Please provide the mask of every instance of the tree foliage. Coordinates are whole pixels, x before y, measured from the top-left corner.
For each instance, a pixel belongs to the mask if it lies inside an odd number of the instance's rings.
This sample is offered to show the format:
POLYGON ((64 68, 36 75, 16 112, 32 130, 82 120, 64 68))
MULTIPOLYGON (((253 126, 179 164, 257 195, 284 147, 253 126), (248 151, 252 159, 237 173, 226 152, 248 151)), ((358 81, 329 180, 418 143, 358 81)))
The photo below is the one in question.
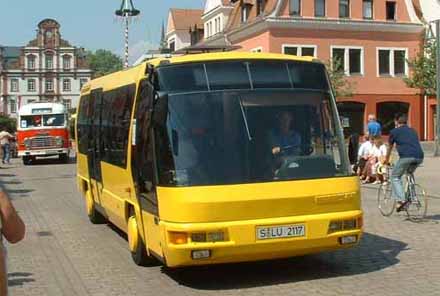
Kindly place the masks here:
POLYGON ((344 68, 341 60, 334 58, 329 60, 326 64, 327 71, 329 75, 330 80, 335 93, 336 98, 345 97, 352 97, 355 90, 355 83, 348 81, 347 77, 344 72, 344 68))
POLYGON ((436 95, 436 49, 437 49, 435 40, 430 40, 428 39, 424 46, 424 50, 420 52, 414 59, 408 61, 408 66, 412 71, 412 75, 408 78, 404 79, 405 83, 410 87, 424 90, 425 94, 430 95, 436 95))
POLYGON ((16 123, 17 125, 16 119, 10 117, 5 115, 0 115, 0 128, 1 130, 5 129, 10 132, 15 132, 16 130, 16 123))
POLYGON ((90 51, 87 54, 87 60, 91 69, 93 70, 94 74, 94 78, 106 75, 123 69, 123 62, 121 57, 108 50, 103 49, 99 49, 94 52, 90 51))

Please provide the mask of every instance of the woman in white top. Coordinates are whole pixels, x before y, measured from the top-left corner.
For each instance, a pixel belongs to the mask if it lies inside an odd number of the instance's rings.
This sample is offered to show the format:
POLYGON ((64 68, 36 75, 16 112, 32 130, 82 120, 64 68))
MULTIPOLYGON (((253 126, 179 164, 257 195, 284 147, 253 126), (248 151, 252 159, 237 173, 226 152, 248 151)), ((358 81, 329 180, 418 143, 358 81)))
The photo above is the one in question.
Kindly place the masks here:
POLYGON ((367 163, 366 168, 366 176, 365 183, 368 183, 372 178, 376 178, 375 184, 381 183, 381 181, 384 181, 383 176, 376 173, 379 167, 379 166, 384 164, 387 153, 387 148, 380 136, 376 136, 373 140, 373 144, 370 149, 367 163))

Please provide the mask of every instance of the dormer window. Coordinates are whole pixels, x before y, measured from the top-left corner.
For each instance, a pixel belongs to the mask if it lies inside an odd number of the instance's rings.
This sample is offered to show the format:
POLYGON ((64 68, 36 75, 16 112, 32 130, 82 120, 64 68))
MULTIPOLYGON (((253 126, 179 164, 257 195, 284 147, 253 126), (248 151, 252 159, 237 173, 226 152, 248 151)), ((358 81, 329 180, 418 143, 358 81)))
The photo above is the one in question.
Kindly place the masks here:
POLYGON ((373 17, 373 0, 363 0, 363 18, 366 19, 372 19, 373 17))
POLYGON ((301 0, 290 0, 290 15, 295 16, 300 16, 301 14, 301 0))
POLYGON ((392 21, 396 20, 396 3, 393 1, 387 1, 386 4, 386 19, 388 20, 392 20, 392 21))
POLYGON ((264 12, 266 1, 264 0, 258 0, 256 1, 257 7, 257 16, 262 15, 264 12))
POLYGON ((251 8, 251 4, 247 3, 243 3, 241 9, 241 22, 244 23, 248 20, 251 8))
POLYGON ((350 16, 350 1, 348 0, 339 0, 339 17, 342 18, 349 18, 350 16))

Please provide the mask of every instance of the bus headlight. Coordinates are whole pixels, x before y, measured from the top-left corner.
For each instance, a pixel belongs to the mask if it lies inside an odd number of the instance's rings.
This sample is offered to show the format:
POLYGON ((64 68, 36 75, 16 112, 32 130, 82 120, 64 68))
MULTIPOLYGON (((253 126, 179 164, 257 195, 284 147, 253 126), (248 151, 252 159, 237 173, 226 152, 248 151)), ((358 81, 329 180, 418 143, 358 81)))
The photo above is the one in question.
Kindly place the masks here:
POLYGON ((361 226, 359 224, 359 219, 346 219, 348 220, 331 221, 329 225, 328 232, 329 233, 331 233, 345 230, 353 230, 361 226))
POLYGON ((58 147, 62 147, 64 143, 63 138, 59 136, 58 135, 55 139, 56 145, 58 147))
POLYGON ((216 242, 225 241, 225 236, 223 231, 214 231, 212 232, 192 233, 191 236, 191 241, 194 242, 216 242))
POLYGON ((25 138, 23 142, 25 146, 26 149, 29 149, 30 148, 31 140, 29 138, 25 138))

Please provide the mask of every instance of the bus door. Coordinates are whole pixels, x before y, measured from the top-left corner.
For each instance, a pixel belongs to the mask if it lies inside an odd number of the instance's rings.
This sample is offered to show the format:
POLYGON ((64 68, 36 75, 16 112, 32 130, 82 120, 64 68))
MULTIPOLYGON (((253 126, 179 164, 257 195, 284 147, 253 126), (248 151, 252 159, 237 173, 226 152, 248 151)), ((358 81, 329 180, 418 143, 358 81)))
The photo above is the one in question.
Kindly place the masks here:
POLYGON ((94 200, 102 207, 103 205, 101 197, 102 197, 102 190, 103 186, 102 183, 101 160, 103 151, 102 134, 102 113, 103 97, 102 88, 97 90, 92 90, 90 95, 91 113, 89 119, 91 121, 89 134, 88 165, 91 187, 94 200))
POLYGON ((160 244, 161 238, 159 226, 159 221, 158 202, 155 183, 157 179, 154 160, 154 139, 151 125, 152 109, 154 94, 154 89, 151 83, 147 79, 140 82, 140 88, 138 97, 136 101, 135 116, 136 127, 133 144, 132 163, 132 173, 135 181, 137 198, 141 214, 142 226, 140 226, 140 231, 143 226, 143 232, 146 238, 146 244, 149 250, 153 252, 157 255, 162 256, 162 249, 160 244))

